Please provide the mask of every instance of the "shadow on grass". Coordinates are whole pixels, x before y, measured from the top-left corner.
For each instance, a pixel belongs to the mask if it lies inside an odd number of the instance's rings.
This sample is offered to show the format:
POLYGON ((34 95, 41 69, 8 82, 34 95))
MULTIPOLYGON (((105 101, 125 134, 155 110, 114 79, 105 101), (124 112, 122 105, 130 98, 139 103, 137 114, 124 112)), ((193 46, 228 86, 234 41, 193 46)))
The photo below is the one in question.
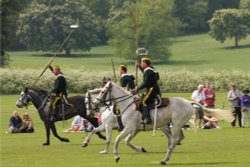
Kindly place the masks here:
MULTIPOLYGON (((68 56, 65 54, 58 54, 57 57, 64 58, 98 58, 109 57, 113 56, 110 54, 72 54, 69 56, 68 56)), ((34 54, 31 56, 36 57, 52 57, 55 55, 51 53, 52 54, 34 54)))
POLYGON ((239 45, 238 47, 232 46, 224 47, 220 49, 223 49, 230 50, 239 49, 243 49, 250 48, 250 44, 245 44, 247 45, 239 45))

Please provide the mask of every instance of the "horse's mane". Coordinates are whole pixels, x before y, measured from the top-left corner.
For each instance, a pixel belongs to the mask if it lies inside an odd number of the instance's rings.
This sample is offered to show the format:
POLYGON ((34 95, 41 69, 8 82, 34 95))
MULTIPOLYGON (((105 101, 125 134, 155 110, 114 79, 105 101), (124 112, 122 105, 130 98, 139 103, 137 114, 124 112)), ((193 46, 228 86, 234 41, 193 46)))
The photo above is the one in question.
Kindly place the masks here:
POLYGON ((95 89, 87 91, 92 94, 99 94, 102 89, 103 88, 97 88, 95 89))
POLYGON ((27 89, 32 90, 34 90, 42 94, 47 95, 48 94, 48 90, 42 89, 43 88, 31 87, 27 87, 27 89))
POLYGON ((132 93, 128 91, 116 83, 111 81, 113 85, 115 85, 119 90, 124 92, 128 94, 130 94, 132 93))

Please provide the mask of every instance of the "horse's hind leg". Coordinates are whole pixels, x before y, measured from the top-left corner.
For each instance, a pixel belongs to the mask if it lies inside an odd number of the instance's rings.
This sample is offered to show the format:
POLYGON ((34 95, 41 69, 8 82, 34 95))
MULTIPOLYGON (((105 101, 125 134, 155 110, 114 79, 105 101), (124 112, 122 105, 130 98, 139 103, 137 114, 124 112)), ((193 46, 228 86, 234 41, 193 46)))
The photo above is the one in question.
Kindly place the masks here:
POLYGON ((136 146, 130 143, 131 140, 136 136, 138 132, 134 132, 130 134, 129 134, 127 138, 125 139, 126 145, 127 145, 131 148, 137 152, 148 152, 142 147, 136 146))
POLYGON ((45 146, 51 145, 50 144, 50 126, 49 122, 44 122, 45 127, 46 131, 46 142, 42 144, 45 146))
POLYGON ((181 141, 185 138, 183 131, 184 130, 180 130, 179 140, 178 145, 181 145, 181 141))
POLYGON ((61 141, 64 142, 70 142, 69 139, 60 137, 57 132, 56 128, 55 123, 51 121, 50 124, 53 135, 61 141))
POLYGON ((172 139, 172 135, 171 130, 169 126, 170 125, 165 125, 162 129, 163 133, 167 136, 168 140, 168 146, 170 146, 172 139))
POLYGON ((169 161, 173 151, 175 147, 179 142, 181 139, 180 140, 181 128, 179 127, 173 127, 172 130, 172 138, 171 143, 167 151, 165 159, 160 162, 162 163, 160 164, 165 165, 167 161, 169 161))

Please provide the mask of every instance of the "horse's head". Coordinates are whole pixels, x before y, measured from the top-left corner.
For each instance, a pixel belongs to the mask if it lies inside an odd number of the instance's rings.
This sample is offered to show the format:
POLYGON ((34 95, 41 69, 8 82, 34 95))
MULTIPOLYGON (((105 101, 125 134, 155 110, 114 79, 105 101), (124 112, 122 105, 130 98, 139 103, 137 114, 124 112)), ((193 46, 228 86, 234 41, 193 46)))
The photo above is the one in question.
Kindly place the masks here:
POLYGON ((107 106, 110 105, 106 103, 109 102, 111 103, 112 97, 111 98, 111 93, 113 85, 113 84, 111 81, 107 83, 101 90, 99 94, 94 101, 93 104, 96 107, 100 105, 101 104, 103 104, 107 106))
POLYGON ((92 90, 88 90, 85 96, 85 104, 87 111, 87 115, 90 116, 90 115, 94 115, 95 114, 93 113, 98 111, 98 108, 94 105, 93 104, 94 99, 96 98, 99 93, 100 93, 101 89, 96 89, 92 90))
POLYGON ((28 88, 27 87, 20 93, 19 98, 17 101, 16 106, 19 108, 27 107, 30 103, 32 99, 31 98, 29 94, 28 93, 28 88))

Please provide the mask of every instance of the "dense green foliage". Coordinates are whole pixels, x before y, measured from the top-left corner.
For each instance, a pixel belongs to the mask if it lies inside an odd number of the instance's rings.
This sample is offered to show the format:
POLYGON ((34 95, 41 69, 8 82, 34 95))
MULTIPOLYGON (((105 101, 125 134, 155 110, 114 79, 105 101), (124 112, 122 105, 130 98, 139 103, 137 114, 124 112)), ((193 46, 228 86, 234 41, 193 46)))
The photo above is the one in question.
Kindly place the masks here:
POLYGON ((116 48, 115 55, 120 57, 134 59, 135 55, 136 45, 136 30, 140 31, 139 32, 138 39, 140 49, 142 47, 147 49, 151 58, 155 58, 165 60, 167 60, 170 55, 170 52, 168 47, 170 43, 169 38, 174 36, 177 32, 180 23, 177 19, 173 18, 171 13, 172 7, 171 1, 159 0, 152 1, 150 0, 145 0, 137 4, 138 6, 132 2, 125 2, 122 7, 117 9, 112 12, 112 17, 109 21, 109 28, 108 30, 111 37, 110 44, 116 48), (138 19, 140 21, 135 21, 138 19))
POLYGON ((221 9, 235 8, 239 8, 239 6, 240 0, 174 0, 175 7, 172 14, 181 20, 183 24, 181 28, 182 31, 186 33, 195 33, 199 32, 208 31, 209 27, 207 23, 207 19, 208 21, 212 16, 215 11, 221 9))
POLYGON ((71 0, 49 1, 43 1, 37 0, 37 3, 35 0, 32 4, 26 11, 21 14, 18 23, 18 29, 17 34, 21 41, 27 48, 31 50, 54 51, 63 41, 70 32, 71 31, 69 27, 70 25, 75 24, 79 25, 79 28, 75 30, 75 31, 70 39, 66 44, 64 48, 67 54, 70 54, 71 49, 87 51, 91 49, 91 47, 96 45, 98 41, 97 34, 99 31, 99 26, 97 20, 95 16, 88 8, 83 5, 81 0, 69 1, 71 0))
POLYGON ((7 47, 9 46, 16 40, 14 32, 16 31, 16 27, 17 25, 16 21, 20 12, 23 8, 24 6, 20 0, 1 0, 0 7, 0 14, 1 18, 0 25, 0 29, 1 33, 0 38, 0 67, 4 67, 4 66, 8 65, 9 61, 9 57, 7 53, 5 52, 7 47))
POLYGON ((250 11, 245 10, 231 9, 221 9, 223 10, 218 10, 214 13, 213 18, 209 21, 210 29, 210 35, 218 41, 222 43, 228 38, 234 38, 235 42, 235 47, 238 47, 238 43, 241 39, 245 39, 246 37, 250 32, 249 21, 248 23, 250 16, 250 11))
MULTIPOLYGON (((203 72, 192 72, 184 70, 178 72, 174 71, 158 70, 160 74, 160 79, 159 83, 162 92, 191 92, 196 89, 197 85, 206 82, 204 81, 209 81, 213 82, 215 91, 225 91, 229 89, 231 84, 236 83, 241 90, 246 87, 250 87, 250 74, 242 71, 223 71, 219 72, 211 70, 203 72)), ((102 80, 103 76, 108 76, 112 77, 111 71, 95 72, 88 71, 70 70, 65 70, 64 73, 67 79, 68 85, 67 89, 72 93, 81 93, 85 92, 89 89, 91 89, 102 86, 102 80)), ((26 70, 22 71, 18 70, 1 70, 0 75, 1 79, 0 94, 14 94, 18 93, 25 87, 31 86, 36 79, 40 72, 40 70, 26 70)), ((54 79, 52 74, 46 73, 39 81, 36 86, 40 88, 49 89, 53 88, 53 83, 54 79)), ((141 75, 139 80, 142 80, 141 75)))

